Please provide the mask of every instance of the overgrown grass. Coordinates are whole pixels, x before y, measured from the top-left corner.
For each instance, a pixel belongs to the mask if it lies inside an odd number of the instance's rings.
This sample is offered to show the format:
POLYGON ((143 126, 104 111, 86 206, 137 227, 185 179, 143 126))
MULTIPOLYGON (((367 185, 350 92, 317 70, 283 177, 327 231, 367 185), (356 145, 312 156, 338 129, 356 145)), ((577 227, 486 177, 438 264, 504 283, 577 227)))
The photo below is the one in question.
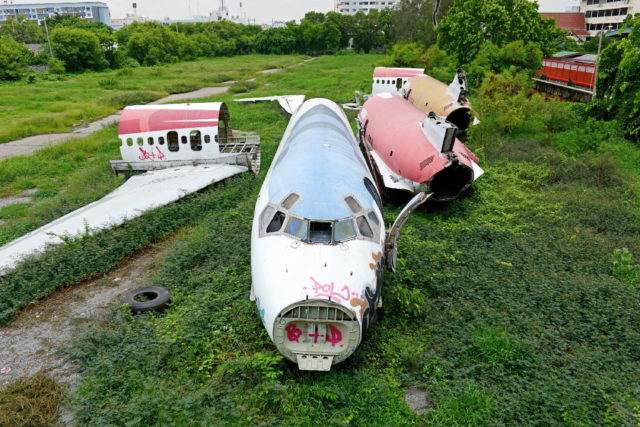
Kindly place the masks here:
POLYGON ((206 86, 217 86, 226 81, 245 79, 260 70, 296 64, 304 60, 303 56, 246 55, 227 58, 212 58, 163 66, 130 68, 113 71, 70 74, 54 79, 41 77, 35 84, 24 81, 0 83, 0 143, 38 134, 69 131, 72 126, 90 122, 109 115, 126 105, 150 101, 172 93, 189 91, 206 86))
MULTIPOLYGON (((469 144, 479 152, 486 173, 461 199, 448 204, 430 205, 413 214, 399 241, 399 273, 386 275, 383 291, 385 317, 351 358, 328 373, 302 372, 279 356, 261 325, 254 304, 248 301, 250 281, 250 227, 255 199, 288 119, 276 104, 230 104, 233 127, 260 132, 263 139, 263 169, 258 179, 245 175, 147 215, 114 231, 86 238, 68 249, 75 256, 59 257, 64 248, 22 267, 22 289, 58 286, 110 268, 106 263, 90 267, 107 256, 112 262, 183 223, 191 225, 173 239, 173 248, 150 283, 171 289, 172 305, 162 314, 131 316, 126 308, 115 308, 107 319, 87 330, 70 351, 85 369, 83 382, 74 399, 80 425, 180 425, 311 424, 392 425, 636 425, 640 420, 640 292, 628 276, 637 273, 640 229, 637 186, 640 149, 614 136, 587 150, 571 129, 549 130, 549 121, 538 117, 539 108, 526 110, 527 119, 506 134, 474 132, 469 144), (402 400, 405 386, 428 389, 431 408, 422 415, 414 415, 402 400), (81 261, 87 270, 65 277, 81 261), (55 267, 45 267, 48 258, 55 267)), ((353 91, 369 84, 372 67, 380 56, 323 57, 300 68, 257 78, 272 85, 253 89, 251 96, 300 93, 349 101, 353 91)), ((401 195, 384 203, 387 226, 393 221, 408 198, 401 195)), ((482 119, 491 127, 490 116, 482 119)))

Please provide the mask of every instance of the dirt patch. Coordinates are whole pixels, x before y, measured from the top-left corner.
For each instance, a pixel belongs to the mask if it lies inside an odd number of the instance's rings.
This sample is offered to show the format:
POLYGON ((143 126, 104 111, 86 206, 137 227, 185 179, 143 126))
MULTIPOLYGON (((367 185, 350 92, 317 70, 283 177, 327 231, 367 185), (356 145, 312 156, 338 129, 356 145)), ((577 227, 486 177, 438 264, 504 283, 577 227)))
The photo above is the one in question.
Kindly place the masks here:
POLYGON ((432 405, 430 401, 430 397, 428 391, 414 387, 409 388, 405 389, 405 401, 412 411, 419 415, 424 413, 431 408, 432 405))
POLYGON ((61 351, 70 344, 75 328, 81 327, 90 319, 96 318, 104 312, 108 306, 119 301, 119 297, 127 291, 144 285, 157 265, 165 255, 168 249, 166 244, 157 244, 135 255, 103 277, 58 290, 45 299, 32 304, 16 317, 10 326, 0 328, 0 386, 5 386, 20 377, 32 375, 41 370, 46 370, 52 378, 70 385, 77 381, 78 371, 61 351))
MULTIPOLYGON (((90 320, 103 315, 110 305, 119 303, 122 295, 129 290, 145 285, 168 251, 170 244, 166 240, 132 256, 105 276, 56 291, 45 299, 32 304, 16 317, 11 325, 0 328, 0 389, 42 371, 69 390, 74 390, 80 379, 78 366, 68 359, 64 351, 71 343, 75 331, 88 324, 90 320)), ((73 424, 73 412, 67 408, 61 408, 61 421, 63 425, 73 424)))
MULTIPOLYGON (((0 208, 16 204, 25 203, 29 203, 33 200, 31 196, 37 193, 38 189, 30 189, 18 194, 19 195, 5 197, 0 199, 0 208)), ((0 226, 2 223, 0 221, 0 226)))

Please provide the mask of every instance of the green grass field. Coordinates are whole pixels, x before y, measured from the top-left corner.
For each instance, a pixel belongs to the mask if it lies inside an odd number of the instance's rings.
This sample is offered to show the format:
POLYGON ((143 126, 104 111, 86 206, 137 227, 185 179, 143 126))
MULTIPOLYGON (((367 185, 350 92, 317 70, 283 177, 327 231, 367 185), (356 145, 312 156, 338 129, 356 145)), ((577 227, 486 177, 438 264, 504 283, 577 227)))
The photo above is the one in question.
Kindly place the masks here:
MULTIPOLYGON (((71 399, 81 425, 337 425, 638 425, 640 418, 640 278, 636 259, 640 251, 639 148, 614 136, 589 152, 572 152, 565 144, 569 131, 556 133, 548 140, 533 116, 520 130, 468 141, 481 157, 486 173, 460 200, 426 207, 413 214, 399 241, 399 272, 386 275, 383 291, 385 317, 351 358, 328 373, 301 372, 280 357, 261 325, 255 305, 248 300, 250 281, 250 230, 255 199, 289 117, 275 104, 229 104, 234 128, 259 132, 263 142, 263 167, 259 177, 241 176, 141 217, 113 231, 87 237, 27 263, 0 282, 0 319, 5 321, 23 305, 55 288, 108 270, 130 252, 170 235, 172 249, 149 283, 171 289, 173 304, 164 313, 132 317, 124 307, 115 307, 106 321, 96 323, 79 337, 69 353, 84 369, 82 384, 71 399), (422 416, 412 413, 402 397, 407 387, 426 389, 430 407, 422 416)), ((87 141, 87 148, 72 162, 75 146, 63 145, 56 151, 0 164, 0 172, 10 164, 15 173, 3 190, 9 194, 26 187, 25 165, 31 160, 55 169, 55 189, 6 224, 13 236, 66 211, 68 205, 85 203, 118 186, 118 179, 110 178, 106 160, 118 155, 114 127, 87 141), (67 202, 84 185, 94 185, 94 191, 67 202)), ((303 66, 260 78, 252 95, 305 93, 344 102, 369 85, 372 68, 383 56, 325 56, 303 66)), ((385 201, 385 220, 389 226, 408 198, 396 195, 385 201)), ((37 188, 47 183, 46 166, 33 170, 37 188)), ((233 99, 229 94, 212 99, 233 99)))
POLYGON ((34 84, 25 81, 0 83, 1 100, 0 105, 0 143, 38 134, 70 131, 73 126, 91 122, 111 114, 127 105, 146 103, 172 93, 188 92, 206 86, 220 86, 222 82, 244 79, 261 70, 289 66, 300 62, 306 57, 296 56, 245 55, 228 58, 205 59, 163 66, 130 68, 113 71, 59 75, 41 75, 34 84))

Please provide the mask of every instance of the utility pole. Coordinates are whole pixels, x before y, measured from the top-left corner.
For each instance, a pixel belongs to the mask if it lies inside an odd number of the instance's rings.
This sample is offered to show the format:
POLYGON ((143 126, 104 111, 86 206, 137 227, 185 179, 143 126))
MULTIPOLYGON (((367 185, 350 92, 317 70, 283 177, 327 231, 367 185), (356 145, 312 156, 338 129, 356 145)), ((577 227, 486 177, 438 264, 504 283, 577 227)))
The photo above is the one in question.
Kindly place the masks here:
MULTIPOLYGON (((603 29, 600 33, 599 38, 598 52, 596 60, 596 71, 595 75, 594 88, 592 97, 592 101, 595 101, 597 97, 597 84, 599 73, 599 66, 601 54, 602 44, 604 32, 604 27, 603 29)), ((608 25, 607 30, 608 30, 612 27, 608 25)))
POLYGON ((49 34, 47 23, 45 18, 43 22, 44 22, 45 30, 47 38, 48 45, 49 47, 49 51, 50 57, 53 57, 52 48, 50 39, 49 34))

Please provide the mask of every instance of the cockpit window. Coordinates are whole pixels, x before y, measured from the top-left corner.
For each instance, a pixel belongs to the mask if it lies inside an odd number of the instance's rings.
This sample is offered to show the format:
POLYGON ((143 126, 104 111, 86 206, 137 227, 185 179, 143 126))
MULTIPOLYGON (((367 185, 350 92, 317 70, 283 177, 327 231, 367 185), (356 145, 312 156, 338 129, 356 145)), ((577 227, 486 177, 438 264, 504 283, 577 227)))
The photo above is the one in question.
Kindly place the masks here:
POLYGON ((357 213, 361 211, 362 209, 361 205, 358 202, 355 198, 351 196, 348 196, 344 199, 350 209, 353 213, 357 213))
POLYGON ((264 230, 267 226, 273 217, 275 210, 272 206, 267 206, 261 215, 260 223, 261 225, 261 229, 264 230))
POLYGON ((299 195, 295 193, 290 193, 281 204, 285 209, 290 210, 296 202, 300 199, 299 195))
POLYGON ((310 225, 309 240, 312 243, 323 243, 327 244, 332 242, 332 229, 333 223, 331 222, 310 221, 310 225))
POLYGON ((372 238, 373 238, 373 232, 367 220, 364 216, 359 216, 357 219, 358 228, 360 232, 360 233, 363 237, 372 238))
POLYGON ((380 223, 375 213, 376 212, 370 211, 372 212, 369 212, 367 216, 368 216, 370 222, 376 227, 377 227, 381 224, 380 223))
POLYGON ((356 230, 354 224, 353 219, 349 218, 349 219, 336 222, 334 228, 334 242, 341 242, 353 239, 357 236, 356 230))
POLYGON ((306 240, 308 233, 308 222, 309 221, 293 217, 290 217, 287 223, 286 227, 285 232, 290 235, 298 238, 302 240, 306 240))
POLYGON ((382 211, 383 208, 382 203, 380 196, 376 187, 373 183, 369 178, 365 177, 364 180, 364 185, 373 198, 380 209, 382 211))
POLYGON ((277 211, 270 222, 266 229, 267 233, 271 233, 279 231, 281 229, 285 219, 285 215, 282 211, 277 211))

